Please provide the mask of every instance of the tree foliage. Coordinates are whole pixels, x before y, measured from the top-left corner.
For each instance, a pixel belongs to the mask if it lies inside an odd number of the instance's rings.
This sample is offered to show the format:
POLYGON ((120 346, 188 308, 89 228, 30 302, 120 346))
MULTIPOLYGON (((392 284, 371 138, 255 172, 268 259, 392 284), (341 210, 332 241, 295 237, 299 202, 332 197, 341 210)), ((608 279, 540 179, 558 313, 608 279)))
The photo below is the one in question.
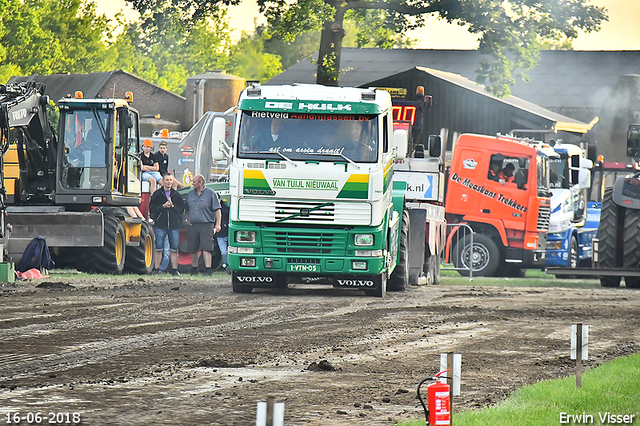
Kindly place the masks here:
POLYGON ((477 81, 488 85, 491 92, 499 96, 508 95, 510 87, 518 77, 526 79, 525 71, 535 65, 540 47, 544 44, 559 45, 576 39, 579 29, 586 32, 597 31, 602 21, 607 19, 604 8, 589 5, 587 0, 390 0, 386 1, 366 0, 257 0, 261 11, 266 16, 275 33, 286 40, 293 40, 297 34, 313 30, 322 32, 319 51, 317 83, 337 85, 339 80, 340 62, 340 53, 345 35, 344 23, 347 16, 378 18, 379 26, 360 25, 358 39, 365 40, 371 37, 367 32, 373 32, 383 40, 380 47, 389 47, 389 37, 400 36, 423 25, 425 17, 435 15, 450 23, 468 27, 469 31, 478 36, 480 52, 487 56, 479 66, 477 81))
POLYGON ((102 71, 113 65, 113 55, 108 51, 105 41, 109 35, 108 21, 106 17, 97 15, 94 3, 84 3, 80 0, 0 0, 0 80, 5 81, 13 75, 46 74, 68 72, 80 73, 102 71))

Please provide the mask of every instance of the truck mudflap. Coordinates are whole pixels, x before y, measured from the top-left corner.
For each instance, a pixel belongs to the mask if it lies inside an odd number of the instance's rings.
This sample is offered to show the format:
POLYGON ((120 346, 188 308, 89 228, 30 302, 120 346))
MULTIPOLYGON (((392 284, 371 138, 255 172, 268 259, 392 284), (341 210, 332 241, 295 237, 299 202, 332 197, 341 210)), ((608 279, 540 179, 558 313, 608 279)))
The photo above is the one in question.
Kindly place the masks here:
POLYGON ((521 261, 520 267, 525 268, 543 268, 546 263, 546 250, 528 250, 512 248, 506 248, 505 253, 505 259, 509 264, 509 259, 513 259, 521 261))

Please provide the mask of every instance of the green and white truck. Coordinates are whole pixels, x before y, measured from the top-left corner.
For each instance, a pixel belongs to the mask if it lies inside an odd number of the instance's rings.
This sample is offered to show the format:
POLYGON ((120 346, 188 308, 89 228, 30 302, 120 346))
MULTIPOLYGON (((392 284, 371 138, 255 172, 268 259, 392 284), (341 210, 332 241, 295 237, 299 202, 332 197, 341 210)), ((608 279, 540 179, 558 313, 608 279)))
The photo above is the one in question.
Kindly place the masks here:
MULTIPOLYGON (((284 288, 290 283, 330 284, 335 287, 364 290, 367 295, 383 297, 387 291, 403 291, 409 283, 410 216, 405 197, 408 182, 393 179, 394 163, 406 158, 408 131, 394 129, 391 96, 384 90, 329 87, 316 85, 266 86, 252 84, 244 90, 239 99, 234 126, 229 126, 222 117, 214 119, 211 150, 214 160, 229 159, 230 214, 228 255, 234 293, 249 293, 255 288, 284 288), (234 134, 232 146, 224 142, 231 127, 234 134)), ((412 241, 424 250, 426 238, 422 225, 422 235, 412 241)), ((429 265, 429 259, 419 259, 425 265, 429 265)))

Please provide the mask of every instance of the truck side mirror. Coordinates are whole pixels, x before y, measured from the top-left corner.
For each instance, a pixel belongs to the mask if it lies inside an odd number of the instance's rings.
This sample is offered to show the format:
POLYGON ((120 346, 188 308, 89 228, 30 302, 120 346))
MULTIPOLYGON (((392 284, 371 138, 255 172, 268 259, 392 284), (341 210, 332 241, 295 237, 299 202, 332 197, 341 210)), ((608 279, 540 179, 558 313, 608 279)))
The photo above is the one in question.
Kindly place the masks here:
POLYGON ((429 156, 431 157, 435 157, 437 158, 441 156, 442 149, 441 144, 441 139, 440 135, 429 135, 428 141, 429 147, 429 156))
POLYGON ((578 185, 579 189, 589 189, 591 186, 591 170, 585 168, 581 168, 578 172, 578 185))
POLYGON ((407 152, 408 137, 406 131, 398 129, 399 130, 394 130, 393 137, 394 137, 393 141, 393 145, 396 151, 395 159, 401 160, 406 158, 407 152))
POLYGON ((593 167, 593 161, 589 159, 585 158, 581 158, 580 163, 580 167, 583 168, 588 169, 592 169, 593 167))
POLYGON ((227 153, 225 148, 228 148, 225 141, 226 137, 226 120, 221 117, 217 117, 213 119, 212 129, 212 133, 211 150, 212 156, 214 160, 219 161, 225 159, 227 153))

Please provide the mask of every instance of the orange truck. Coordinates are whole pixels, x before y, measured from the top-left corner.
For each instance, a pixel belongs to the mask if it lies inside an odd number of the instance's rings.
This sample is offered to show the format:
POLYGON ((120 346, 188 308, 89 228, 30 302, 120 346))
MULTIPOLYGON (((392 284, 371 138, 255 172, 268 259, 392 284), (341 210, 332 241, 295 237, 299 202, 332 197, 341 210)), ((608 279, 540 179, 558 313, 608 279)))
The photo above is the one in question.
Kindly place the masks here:
POLYGON ((504 136, 490 136, 471 134, 462 134, 455 145, 448 177, 445 205, 446 219, 449 226, 447 251, 450 260, 461 274, 480 276, 521 276, 524 268, 543 268, 546 260, 546 237, 549 226, 550 212, 549 165, 547 155, 526 140, 504 136))

